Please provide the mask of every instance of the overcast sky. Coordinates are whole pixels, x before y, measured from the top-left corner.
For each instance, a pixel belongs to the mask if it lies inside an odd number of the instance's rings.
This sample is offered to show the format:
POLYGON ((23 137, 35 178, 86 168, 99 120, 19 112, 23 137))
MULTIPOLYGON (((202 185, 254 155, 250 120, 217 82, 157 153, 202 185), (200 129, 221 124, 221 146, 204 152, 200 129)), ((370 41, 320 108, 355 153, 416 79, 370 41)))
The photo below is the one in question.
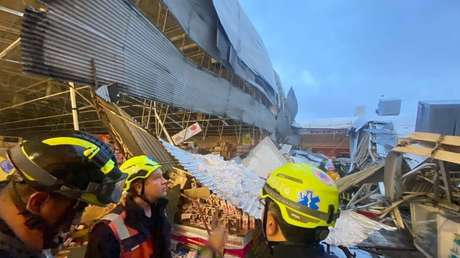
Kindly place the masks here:
POLYGON ((263 39, 275 68, 280 75, 285 88, 294 87, 299 101, 299 113, 296 120, 300 122, 313 118, 352 116, 357 106, 365 105, 367 112, 374 112, 379 98, 401 98, 403 102, 403 113, 416 113, 418 100, 444 99, 460 99, 460 0, 374 0, 370 1, 338 0, 288 0, 284 1, 266 0, 240 0, 241 5, 263 39))

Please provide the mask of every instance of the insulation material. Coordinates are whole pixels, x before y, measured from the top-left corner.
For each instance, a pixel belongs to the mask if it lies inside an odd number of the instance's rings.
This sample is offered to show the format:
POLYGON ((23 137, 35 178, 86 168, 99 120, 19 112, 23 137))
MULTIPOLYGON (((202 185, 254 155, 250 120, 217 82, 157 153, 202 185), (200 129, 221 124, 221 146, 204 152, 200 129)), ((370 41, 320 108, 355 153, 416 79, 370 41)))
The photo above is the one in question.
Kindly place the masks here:
POLYGON ((187 152, 164 141, 162 143, 168 152, 172 154, 189 173, 198 180, 198 182, 207 187, 215 194, 219 197, 228 201, 250 215, 256 218, 261 218, 262 208, 258 198, 265 181, 260 178, 253 172, 244 166, 233 161, 226 161, 220 156, 212 154, 204 155, 194 154, 187 152))
POLYGON ((337 220, 334 228, 330 228, 330 232, 325 242, 332 245, 341 246, 351 246, 356 245, 367 239, 371 234, 376 232, 382 229, 392 231, 397 229, 370 219, 365 216, 359 214, 350 210, 346 210, 342 211, 340 216, 337 220))

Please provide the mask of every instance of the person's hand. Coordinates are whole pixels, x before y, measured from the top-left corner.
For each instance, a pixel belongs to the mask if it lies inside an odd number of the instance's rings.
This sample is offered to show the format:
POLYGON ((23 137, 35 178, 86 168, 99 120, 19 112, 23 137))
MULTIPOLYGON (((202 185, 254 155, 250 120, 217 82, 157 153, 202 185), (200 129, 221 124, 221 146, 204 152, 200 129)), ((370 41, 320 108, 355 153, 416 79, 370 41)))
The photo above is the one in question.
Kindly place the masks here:
POLYGON ((225 225, 221 224, 219 224, 211 233, 209 237, 208 246, 213 252, 221 257, 223 257, 225 243, 227 238, 227 234, 225 225))

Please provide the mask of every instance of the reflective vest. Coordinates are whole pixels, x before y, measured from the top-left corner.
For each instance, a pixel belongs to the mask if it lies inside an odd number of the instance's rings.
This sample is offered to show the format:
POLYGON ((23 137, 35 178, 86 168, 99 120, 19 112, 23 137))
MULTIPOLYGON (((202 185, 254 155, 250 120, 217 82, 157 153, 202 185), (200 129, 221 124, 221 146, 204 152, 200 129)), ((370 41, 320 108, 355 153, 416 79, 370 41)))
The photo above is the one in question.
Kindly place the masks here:
POLYGON ((103 220, 107 221, 109 226, 117 240, 119 241, 120 245, 120 252, 121 250, 120 258, 148 258, 153 257, 153 244, 150 236, 146 236, 134 228, 130 227, 125 224, 126 213, 127 212, 123 211, 119 214, 115 213, 111 213, 103 217, 103 220))

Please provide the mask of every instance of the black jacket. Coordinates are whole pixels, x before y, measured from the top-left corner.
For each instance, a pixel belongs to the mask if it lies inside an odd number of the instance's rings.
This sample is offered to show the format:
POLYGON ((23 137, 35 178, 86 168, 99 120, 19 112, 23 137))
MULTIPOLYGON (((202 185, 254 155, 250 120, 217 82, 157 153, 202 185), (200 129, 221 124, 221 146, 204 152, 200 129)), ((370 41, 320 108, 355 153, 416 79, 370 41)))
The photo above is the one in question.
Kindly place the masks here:
POLYGON ((288 257, 311 258, 337 258, 339 257, 331 253, 327 253, 323 245, 322 244, 318 244, 310 246, 299 245, 284 243, 282 244, 278 244, 272 247, 274 258, 288 257))
POLYGON ((338 258, 338 256, 334 255, 334 252, 328 253, 324 245, 320 243, 312 243, 308 245, 300 244, 296 244, 287 242, 279 243, 274 243, 270 246, 268 245, 262 232, 262 225, 259 223, 256 228, 255 237, 252 243, 252 247, 248 255, 248 258, 338 258))
POLYGON ((259 242, 256 247, 254 245, 248 256, 250 258, 339 258, 333 253, 328 253, 325 248, 322 244, 308 245, 299 245, 287 243, 282 243, 276 244, 270 247, 265 243, 259 242))
MULTIPOLYGON (((154 254, 152 258, 171 258, 170 245, 170 239, 171 227, 167 219, 165 211, 167 203, 167 199, 162 199, 156 204, 152 206, 152 214, 151 218, 146 217, 143 209, 136 204, 130 197, 127 197, 126 206, 118 205, 115 210, 126 209, 126 217, 125 222, 127 226, 134 228, 140 232, 146 232, 151 234, 154 247, 154 254)), ((120 244, 113 234, 107 223, 101 221, 94 226, 90 234, 89 241, 85 257, 88 258, 120 258, 120 244)))

